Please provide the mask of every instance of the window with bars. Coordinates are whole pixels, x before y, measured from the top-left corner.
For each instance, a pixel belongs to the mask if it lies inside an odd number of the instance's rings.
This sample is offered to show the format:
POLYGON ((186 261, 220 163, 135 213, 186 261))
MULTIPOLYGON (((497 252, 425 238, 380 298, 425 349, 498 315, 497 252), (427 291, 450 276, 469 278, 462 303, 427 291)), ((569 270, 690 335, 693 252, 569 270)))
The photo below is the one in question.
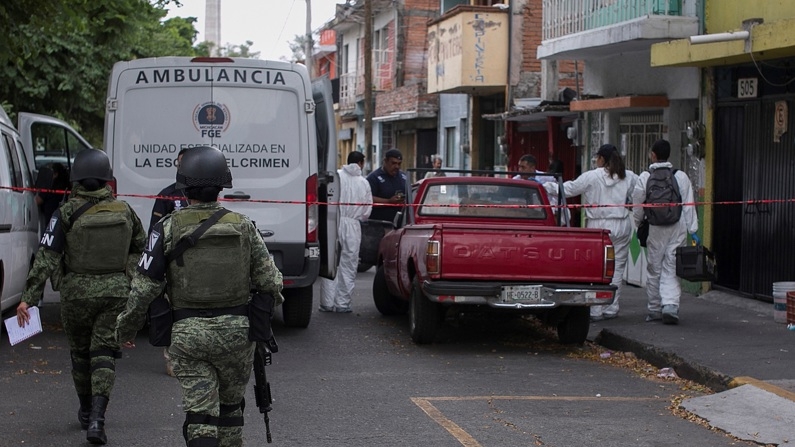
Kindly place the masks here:
POLYGON ((395 143, 394 137, 393 126, 391 123, 382 123, 381 128, 381 136, 380 136, 382 152, 385 152, 395 147, 394 145, 395 143))
POLYGON ((654 142, 663 137, 664 124, 663 119, 663 114, 627 114, 620 116, 619 129, 621 136, 621 151, 626 151, 625 156, 625 162, 626 168, 638 174, 648 169, 649 162, 649 151, 654 142))

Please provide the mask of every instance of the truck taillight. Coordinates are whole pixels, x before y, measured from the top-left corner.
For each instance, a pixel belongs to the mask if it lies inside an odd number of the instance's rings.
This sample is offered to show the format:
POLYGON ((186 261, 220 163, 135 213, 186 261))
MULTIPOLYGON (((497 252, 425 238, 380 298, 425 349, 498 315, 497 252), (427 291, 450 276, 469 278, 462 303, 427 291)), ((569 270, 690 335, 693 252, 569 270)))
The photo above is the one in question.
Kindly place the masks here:
POLYGON ((615 272, 615 253, 613 245, 607 245, 605 248, 605 270, 604 274, 605 278, 608 278, 612 280, 613 276, 615 272))
POLYGON ((426 269, 428 274, 440 274, 440 246, 439 241, 433 240, 427 241, 425 258, 426 264, 426 269))
POLYGON ((318 218, 319 214, 318 205, 318 180, 317 173, 307 178, 306 185, 306 241, 309 243, 314 243, 318 241, 318 218))

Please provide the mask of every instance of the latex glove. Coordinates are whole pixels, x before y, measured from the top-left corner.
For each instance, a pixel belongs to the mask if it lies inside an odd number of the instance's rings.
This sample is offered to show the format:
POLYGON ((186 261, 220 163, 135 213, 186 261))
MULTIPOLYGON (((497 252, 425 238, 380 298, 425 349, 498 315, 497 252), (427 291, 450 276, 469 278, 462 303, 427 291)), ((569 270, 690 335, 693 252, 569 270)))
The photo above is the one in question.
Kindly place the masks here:
POLYGON ((701 242, 699 238, 696 233, 692 233, 691 236, 692 240, 694 241, 696 245, 701 245, 701 242))

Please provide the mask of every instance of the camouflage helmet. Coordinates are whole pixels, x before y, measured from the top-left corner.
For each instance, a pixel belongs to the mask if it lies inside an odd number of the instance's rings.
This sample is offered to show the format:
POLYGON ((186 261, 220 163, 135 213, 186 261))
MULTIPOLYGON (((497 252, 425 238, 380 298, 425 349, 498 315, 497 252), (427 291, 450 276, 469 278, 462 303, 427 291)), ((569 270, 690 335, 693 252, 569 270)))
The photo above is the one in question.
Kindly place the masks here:
POLYGON ((208 146, 198 146, 191 148, 185 152, 180 162, 176 176, 176 188, 181 189, 192 187, 216 186, 222 188, 232 188, 232 177, 225 157, 221 151, 216 148, 208 146))
POLYGON ((111 166, 108 156, 104 151, 96 149, 85 149, 77 153, 71 167, 70 182, 77 182, 87 179, 96 179, 106 181, 114 180, 111 166))

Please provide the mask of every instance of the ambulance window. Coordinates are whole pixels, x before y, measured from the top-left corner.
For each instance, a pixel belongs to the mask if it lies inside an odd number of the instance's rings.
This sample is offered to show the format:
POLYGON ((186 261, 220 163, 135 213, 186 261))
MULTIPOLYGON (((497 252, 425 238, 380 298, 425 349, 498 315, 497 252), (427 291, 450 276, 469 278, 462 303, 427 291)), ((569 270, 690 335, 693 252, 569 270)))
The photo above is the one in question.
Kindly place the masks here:
MULTIPOLYGON (((20 166, 20 162, 12 140, 9 135, 3 134, 4 145, 8 163, 7 167, 9 171, 10 183, 10 187, 20 188, 23 186, 22 181, 22 172, 20 166)), ((16 189, 15 192, 21 192, 23 191, 16 189)))

